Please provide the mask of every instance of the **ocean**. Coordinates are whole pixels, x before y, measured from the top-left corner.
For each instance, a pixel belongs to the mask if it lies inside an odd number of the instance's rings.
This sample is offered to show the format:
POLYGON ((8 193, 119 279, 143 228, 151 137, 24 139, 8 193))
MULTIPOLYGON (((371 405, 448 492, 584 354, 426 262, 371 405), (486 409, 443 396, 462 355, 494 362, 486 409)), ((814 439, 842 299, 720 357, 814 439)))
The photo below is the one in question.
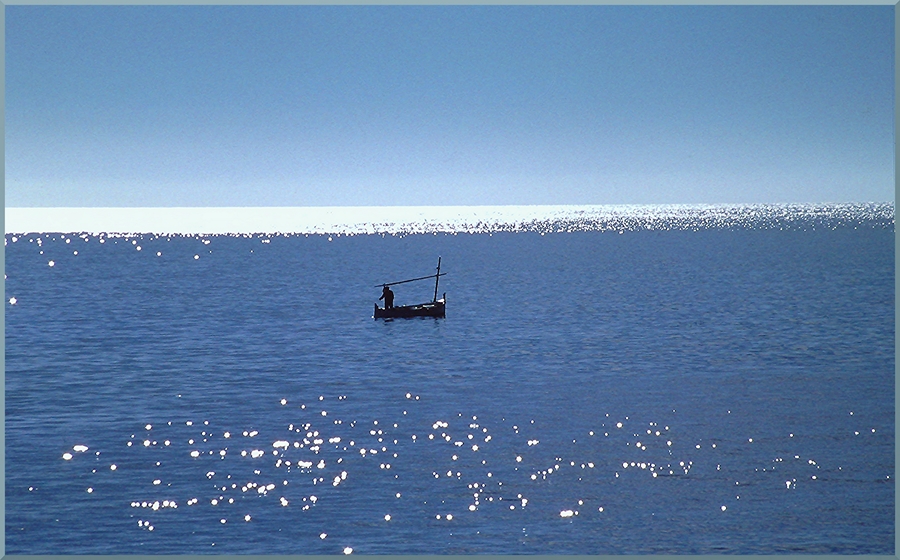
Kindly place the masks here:
MULTIPOLYGON (((6 232, 6 554, 895 554, 895 272, 893 204, 642 208, 449 224, 437 221, 283 233, 111 233, 100 231, 6 232), (373 320, 381 284, 432 274, 441 257, 440 297, 446 292, 446 318, 373 320)), ((433 300, 433 280, 394 285, 397 306, 433 300)))

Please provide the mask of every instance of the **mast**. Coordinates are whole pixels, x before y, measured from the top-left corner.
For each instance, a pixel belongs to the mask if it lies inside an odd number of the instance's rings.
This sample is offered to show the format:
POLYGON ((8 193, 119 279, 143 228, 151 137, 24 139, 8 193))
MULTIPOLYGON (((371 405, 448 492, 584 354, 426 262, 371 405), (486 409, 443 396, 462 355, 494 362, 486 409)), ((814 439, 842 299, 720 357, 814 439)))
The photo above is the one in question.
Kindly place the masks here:
POLYGON ((440 274, 440 269, 441 257, 439 256, 436 275, 435 276, 436 280, 435 287, 433 302, 437 302, 438 286, 440 274))

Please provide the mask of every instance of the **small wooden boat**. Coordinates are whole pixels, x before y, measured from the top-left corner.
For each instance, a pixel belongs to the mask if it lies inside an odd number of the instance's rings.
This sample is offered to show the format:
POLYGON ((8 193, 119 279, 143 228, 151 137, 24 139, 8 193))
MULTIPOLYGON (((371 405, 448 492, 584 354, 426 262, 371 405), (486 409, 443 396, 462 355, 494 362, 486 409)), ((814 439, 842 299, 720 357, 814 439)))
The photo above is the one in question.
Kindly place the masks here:
POLYGON ((400 318, 423 317, 445 318, 445 299, 440 299, 432 302, 405 306, 398 306, 385 309, 375 305, 374 314, 374 319, 387 318, 400 318))
POLYGON ((440 273, 441 258, 439 257, 436 274, 412 279, 389 283, 382 284, 374 287, 387 287, 393 285, 428 279, 435 278, 435 286, 433 301, 414 305, 396 306, 382 308, 376 303, 374 307, 374 319, 402 318, 423 317, 445 318, 446 293, 443 294, 441 299, 437 299, 439 278, 447 273, 440 273))

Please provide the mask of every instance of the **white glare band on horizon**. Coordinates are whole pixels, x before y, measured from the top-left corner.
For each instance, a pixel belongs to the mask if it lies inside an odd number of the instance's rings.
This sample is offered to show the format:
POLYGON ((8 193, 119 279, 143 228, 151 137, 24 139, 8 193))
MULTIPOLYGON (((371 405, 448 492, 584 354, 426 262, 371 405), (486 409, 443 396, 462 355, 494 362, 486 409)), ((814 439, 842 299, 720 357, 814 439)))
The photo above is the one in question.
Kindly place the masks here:
POLYGON ((10 234, 61 232, 115 233, 124 234, 144 233, 193 235, 242 234, 396 234, 537 232, 541 233, 593 231, 686 230, 729 228, 748 229, 831 227, 861 223, 877 223, 885 227, 894 227, 894 203, 841 203, 834 204, 628 205, 552 206, 315 207, 95 208, 5 208, 5 233, 10 234))

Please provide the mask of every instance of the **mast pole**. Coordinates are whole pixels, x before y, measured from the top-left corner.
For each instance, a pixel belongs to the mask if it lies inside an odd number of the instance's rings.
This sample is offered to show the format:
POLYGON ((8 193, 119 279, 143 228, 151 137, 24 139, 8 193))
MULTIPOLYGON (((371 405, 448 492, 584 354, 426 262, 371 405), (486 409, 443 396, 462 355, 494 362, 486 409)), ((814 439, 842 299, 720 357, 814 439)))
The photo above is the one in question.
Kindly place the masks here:
POLYGON ((436 302, 437 300, 438 287, 440 272, 440 268, 441 258, 439 255, 439 258, 437 268, 435 290, 434 295, 433 302, 436 302))

